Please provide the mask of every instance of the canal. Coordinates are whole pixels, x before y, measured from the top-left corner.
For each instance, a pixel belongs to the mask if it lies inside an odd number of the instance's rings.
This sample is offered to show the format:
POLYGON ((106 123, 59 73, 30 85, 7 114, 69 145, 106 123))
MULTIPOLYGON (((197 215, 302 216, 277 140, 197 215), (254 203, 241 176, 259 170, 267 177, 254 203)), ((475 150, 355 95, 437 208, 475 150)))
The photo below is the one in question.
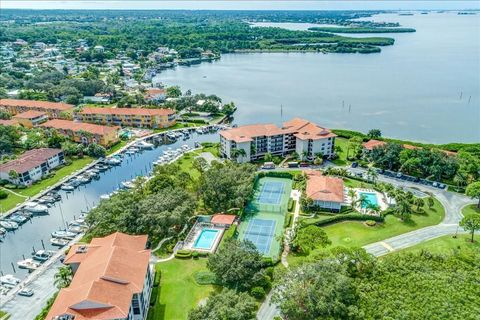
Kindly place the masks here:
POLYGON ((166 145, 161 145, 151 150, 147 150, 132 156, 125 155, 123 162, 118 166, 114 166, 106 171, 100 173, 100 178, 80 186, 70 193, 61 190, 57 191, 63 199, 50 208, 48 215, 34 217, 14 232, 8 232, 0 243, 0 271, 4 274, 12 274, 18 278, 23 278, 28 272, 17 267, 17 261, 27 258, 31 258, 31 251, 43 249, 43 244, 47 250, 58 250, 58 248, 50 245, 51 232, 64 228, 64 223, 73 220, 83 212, 87 212, 94 206, 99 203, 101 195, 110 193, 119 188, 121 181, 130 180, 135 177, 149 174, 153 168, 153 164, 166 148, 176 149, 183 145, 194 146, 196 142, 218 142, 218 134, 201 134, 193 133, 188 140, 178 140, 174 143, 166 145))

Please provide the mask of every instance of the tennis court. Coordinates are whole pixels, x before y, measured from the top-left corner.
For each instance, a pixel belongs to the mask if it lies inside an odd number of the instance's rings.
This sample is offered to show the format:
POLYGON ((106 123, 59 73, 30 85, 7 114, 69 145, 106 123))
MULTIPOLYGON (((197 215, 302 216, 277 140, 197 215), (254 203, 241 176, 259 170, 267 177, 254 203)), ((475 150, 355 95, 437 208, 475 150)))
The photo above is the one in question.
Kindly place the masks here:
POLYGON ((276 221, 272 220, 258 219, 255 218, 250 220, 246 231, 244 235, 244 240, 248 240, 252 242, 256 247, 259 252, 265 255, 269 254, 272 241, 275 231, 276 221))
POLYGON ((285 183, 281 181, 267 181, 262 185, 261 191, 256 200, 258 203, 265 204, 280 204, 283 193, 285 187, 285 183))

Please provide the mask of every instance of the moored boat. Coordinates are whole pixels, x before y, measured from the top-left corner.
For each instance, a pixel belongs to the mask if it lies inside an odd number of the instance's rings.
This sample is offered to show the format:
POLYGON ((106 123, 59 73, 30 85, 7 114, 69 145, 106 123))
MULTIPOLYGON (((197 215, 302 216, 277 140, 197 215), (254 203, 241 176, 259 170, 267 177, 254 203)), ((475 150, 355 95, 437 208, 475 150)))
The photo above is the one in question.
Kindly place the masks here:
POLYGON ((24 269, 33 270, 37 269, 40 265, 39 263, 33 261, 33 259, 29 258, 27 259, 18 261, 17 264, 18 267, 24 269))
POLYGON ((7 274, 3 276, 0 276, 0 284, 5 285, 14 286, 18 284, 21 280, 17 278, 10 274, 7 274))
POLYGON ((38 261, 43 262, 47 261, 50 257, 52 257, 55 252, 54 251, 44 250, 39 250, 31 254, 33 259, 38 261))
POLYGON ((35 213, 41 213, 48 212, 48 207, 35 202, 27 202, 24 207, 25 209, 26 210, 35 213))
POLYGON ((66 184, 65 184, 61 186, 61 189, 65 191, 73 191, 75 189, 72 185, 66 184))
POLYGON ((72 239, 77 235, 74 233, 63 230, 59 230, 51 233, 51 236, 55 238, 59 238, 71 240, 72 239))
POLYGON ((69 242, 69 240, 60 238, 51 238, 50 241, 51 245, 55 246, 62 247, 68 244, 69 242))
POLYGON ((1 220, 0 222, 0 226, 8 231, 12 231, 18 229, 19 226, 18 225, 16 222, 5 220, 1 220))

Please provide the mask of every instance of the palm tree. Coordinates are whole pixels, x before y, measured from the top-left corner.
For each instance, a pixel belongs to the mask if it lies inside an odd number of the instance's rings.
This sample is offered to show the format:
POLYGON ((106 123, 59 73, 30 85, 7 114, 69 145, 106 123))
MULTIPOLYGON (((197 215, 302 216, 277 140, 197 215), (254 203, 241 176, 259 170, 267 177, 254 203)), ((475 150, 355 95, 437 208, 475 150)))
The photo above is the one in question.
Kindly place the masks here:
POLYGON ((422 198, 415 198, 413 201, 414 205, 416 205, 416 207, 417 213, 420 209, 420 208, 424 206, 425 202, 422 198))
POLYGON ((307 151, 303 151, 302 154, 302 160, 308 160, 309 154, 309 152, 307 151))
POLYGON ((352 209, 353 209, 356 203, 356 199, 357 195, 356 191, 352 188, 350 188, 347 193, 348 197, 349 196, 351 200, 351 205, 352 209))
POLYGON ((73 277, 73 273, 71 267, 69 266, 62 266, 55 275, 54 278, 54 283, 58 289, 64 288, 69 286, 71 282, 73 277))
POLYGON ((375 181, 378 176, 378 174, 374 168, 373 167, 369 167, 367 170, 366 175, 367 173, 367 179, 373 183, 374 185, 375 183, 375 181))

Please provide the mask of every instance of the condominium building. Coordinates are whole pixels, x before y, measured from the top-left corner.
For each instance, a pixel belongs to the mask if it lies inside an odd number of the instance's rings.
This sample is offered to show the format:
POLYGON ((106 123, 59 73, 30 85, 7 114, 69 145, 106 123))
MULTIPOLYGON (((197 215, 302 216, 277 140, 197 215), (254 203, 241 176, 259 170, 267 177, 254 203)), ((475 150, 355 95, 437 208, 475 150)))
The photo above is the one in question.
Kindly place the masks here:
POLYGON ((61 149, 45 148, 38 149, 34 149, 26 151, 16 159, 12 160, 0 165, 0 180, 7 180, 14 184, 29 185, 35 181, 39 180, 47 174, 54 168, 64 163, 64 154, 61 149))
POLYGON ((302 119, 296 118, 286 122, 280 128, 273 124, 248 125, 226 130, 220 132, 220 140, 221 144, 220 149, 223 157, 242 163, 262 159, 268 152, 274 156, 281 156, 295 152, 304 160, 311 160, 320 155, 324 157, 330 157, 334 155, 335 134, 328 129, 319 126, 309 121, 302 119))
POLYGON ((34 110, 30 110, 25 112, 17 114, 12 118, 15 120, 21 125, 27 128, 29 128, 36 127, 45 122, 48 121, 48 115, 44 112, 34 110))
POLYGON ((13 99, 0 99, 0 109, 14 115, 28 111, 38 111, 46 113, 48 117, 53 119, 60 118, 63 112, 72 112, 74 106, 70 104, 54 102, 44 101, 27 100, 13 99))
POLYGON ((134 127, 160 128, 164 128, 172 126, 176 123, 175 111, 170 109, 158 109, 136 108, 84 108, 83 110, 75 115, 75 119, 85 122, 107 125, 114 125, 134 127))
POLYGON ((45 128, 49 128, 57 130, 61 134, 76 142, 85 144, 96 143, 108 147, 115 143, 119 140, 119 131, 121 129, 117 126, 108 126, 76 122, 67 120, 55 119, 42 124, 41 126, 45 128))
POLYGON ((74 275, 70 285, 60 290, 46 318, 48 320, 145 320, 147 315, 151 291, 153 284, 153 271, 149 264, 150 250, 146 249, 147 241, 147 235, 133 236, 117 232, 102 238, 95 238, 88 244, 77 244, 72 246, 63 262, 71 267, 74 275))

